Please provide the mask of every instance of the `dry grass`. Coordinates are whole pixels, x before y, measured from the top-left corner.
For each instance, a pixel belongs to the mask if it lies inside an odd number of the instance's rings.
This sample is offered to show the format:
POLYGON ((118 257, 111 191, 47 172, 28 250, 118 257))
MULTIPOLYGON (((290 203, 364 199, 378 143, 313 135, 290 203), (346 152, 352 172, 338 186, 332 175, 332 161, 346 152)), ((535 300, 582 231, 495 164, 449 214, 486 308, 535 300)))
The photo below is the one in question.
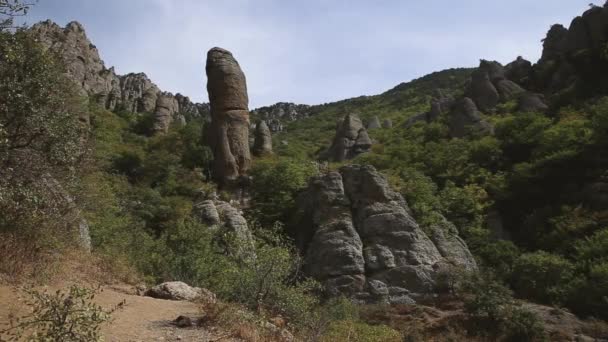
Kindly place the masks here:
POLYGON ((95 284, 109 284, 118 283, 137 284, 140 280, 135 271, 124 261, 106 258, 82 250, 78 248, 42 248, 31 242, 18 238, 13 234, 5 233, 0 235, 0 284, 9 285, 34 284, 34 285, 63 283, 68 282, 95 284))

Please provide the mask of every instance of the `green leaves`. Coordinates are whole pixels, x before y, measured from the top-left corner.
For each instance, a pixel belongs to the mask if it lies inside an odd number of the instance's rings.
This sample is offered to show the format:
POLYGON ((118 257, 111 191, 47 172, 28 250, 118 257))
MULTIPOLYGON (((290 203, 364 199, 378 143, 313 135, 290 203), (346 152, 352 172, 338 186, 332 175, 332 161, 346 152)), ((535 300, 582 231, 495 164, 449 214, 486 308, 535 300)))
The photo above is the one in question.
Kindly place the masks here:
POLYGON ((23 291, 27 297, 24 302, 31 309, 31 313, 12 320, 8 329, 0 331, 0 341, 3 341, 2 336, 6 335, 10 340, 20 340, 24 338, 33 342, 49 342, 53 341, 72 342, 82 342, 101 341, 100 326, 111 319, 111 314, 123 304, 119 304, 114 308, 107 310, 94 303, 95 290, 72 285, 67 292, 58 289, 54 294, 46 291, 39 291, 32 288, 24 288, 23 291))

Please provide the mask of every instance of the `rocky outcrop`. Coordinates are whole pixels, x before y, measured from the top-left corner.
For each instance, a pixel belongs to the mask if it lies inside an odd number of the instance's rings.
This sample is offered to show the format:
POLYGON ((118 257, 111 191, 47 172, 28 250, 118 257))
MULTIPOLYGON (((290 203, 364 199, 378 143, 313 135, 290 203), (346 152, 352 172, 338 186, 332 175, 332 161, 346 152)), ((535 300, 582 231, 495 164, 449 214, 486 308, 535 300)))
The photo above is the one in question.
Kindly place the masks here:
POLYGON ((135 113, 154 113, 158 119, 155 123, 156 132, 165 132, 169 124, 181 116, 186 119, 208 115, 203 106, 193 103, 186 97, 179 94, 175 95, 163 92, 143 73, 132 73, 122 76, 116 74, 114 68, 107 68, 101 58, 97 49, 88 38, 82 25, 77 22, 71 22, 63 28, 49 20, 31 26, 31 30, 45 48, 49 49, 58 54, 66 64, 68 77, 73 80, 82 94, 107 109, 113 111, 122 110, 135 113))
POLYGON ((262 120, 266 121, 272 133, 274 133, 282 131, 285 123, 302 119, 312 115, 311 107, 307 105, 290 103, 280 102, 273 105, 258 108, 252 111, 251 114, 262 120))
POLYGON ((516 60, 510 63, 505 66, 505 73, 506 79, 512 80, 514 82, 523 86, 527 85, 529 81, 529 78, 532 72, 532 63, 519 55, 516 60))
POLYGON ((382 128, 388 129, 393 127, 393 125, 392 120, 388 119, 385 119, 382 124, 382 128))
POLYGON ((246 82, 246 78, 237 61, 229 51, 217 47, 210 49, 207 55, 206 70, 208 79, 207 86, 210 102, 211 115, 210 138, 209 142, 214 155, 213 172, 215 179, 221 184, 230 183, 247 174, 251 161, 249 145, 249 123, 248 98, 246 82))
POLYGON ((485 112, 491 111, 499 102, 500 96, 497 90, 491 80, 488 71, 480 68, 472 74, 470 85, 466 92, 467 96, 473 100, 479 109, 485 112))
POLYGON ((225 236, 230 235, 230 241, 223 241, 227 246, 227 250, 233 255, 242 258, 249 259, 255 257, 254 246, 254 241, 251 232, 248 227, 248 223, 244 217, 242 212, 227 202, 221 201, 214 199, 206 199, 198 202, 194 205, 193 214, 200 222, 206 225, 209 229, 220 233, 219 236, 225 236))
POLYGON ((376 129, 381 127, 381 124, 379 119, 378 116, 374 116, 368 123, 367 126, 367 130, 376 129))
POLYGON ((448 123, 451 137, 460 138, 470 132, 474 132, 484 134, 493 134, 493 128, 491 124, 482 119, 481 115, 472 99, 465 97, 455 104, 449 115, 449 123, 448 123))
POLYGON ((517 111, 522 112, 545 112, 549 107, 545 104, 545 100, 544 95, 530 92, 525 92, 518 97, 517 111))
POLYGON ((273 153, 271 132, 268 126, 265 121, 261 120, 257 123, 254 134, 254 140, 253 151, 254 155, 259 156, 268 155, 273 153))
POLYGON ((332 161, 339 162, 356 157, 358 155, 367 152, 371 149, 372 142, 367 132, 358 116, 354 114, 349 114, 344 117, 343 121, 339 123, 336 132, 332 145, 322 156, 323 159, 328 159, 332 161))
POLYGON ((387 180, 371 166, 350 165, 342 168, 337 172, 330 172, 312 179, 307 190, 299 196, 297 203, 299 207, 297 229, 295 233, 297 244, 304 251, 306 272, 323 283, 331 296, 345 295, 368 302, 412 303, 421 295, 434 292, 437 281, 437 275, 450 265, 466 270, 476 270, 476 264, 465 244, 457 235, 453 226, 432 228, 434 232, 431 238, 424 233, 413 218, 403 197, 389 187, 387 180))
POLYGON ((426 112, 415 115, 411 117, 402 125, 406 128, 413 126, 416 122, 422 122, 429 123, 436 120, 443 114, 447 114, 451 109, 455 101, 451 96, 447 96, 439 89, 435 89, 435 96, 430 102, 430 110, 426 112))
POLYGON ((166 282, 155 286, 145 291, 144 296, 160 299, 183 301, 199 301, 205 303, 215 303, 217 299, 215 295, 210 291, 204 288, 192 287, 180 281, 175 281, 171 282, 166 282))

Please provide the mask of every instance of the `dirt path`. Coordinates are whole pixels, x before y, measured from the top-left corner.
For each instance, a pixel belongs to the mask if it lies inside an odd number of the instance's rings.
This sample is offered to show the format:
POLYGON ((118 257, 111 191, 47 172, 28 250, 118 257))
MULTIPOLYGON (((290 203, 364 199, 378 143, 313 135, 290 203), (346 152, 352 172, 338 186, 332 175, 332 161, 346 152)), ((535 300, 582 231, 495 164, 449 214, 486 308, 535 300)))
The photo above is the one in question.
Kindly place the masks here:
MULTIPOLYGON (((103 340, 109 342, 160 341, 229 341, 221 338, 222 332, 211 332, 207 330, 198 328, 178 328, 170 323, 180 315, 191 316, 200 316, 200 308, 193 302, 163 300, 129 294, 126 287, 106 287, 96 295, 95 301, 105 308, 110 308, 125 300, 124 307, 114 313, 112 321, 102 327, 103 340)), ((9 315, 19 315, 25 312, 23 305, 19 303, 16 291, 12 287, 0 286, 0 325, 9 321, 9 315)), ((49 288, 50 292, 58 288, 49 288)))

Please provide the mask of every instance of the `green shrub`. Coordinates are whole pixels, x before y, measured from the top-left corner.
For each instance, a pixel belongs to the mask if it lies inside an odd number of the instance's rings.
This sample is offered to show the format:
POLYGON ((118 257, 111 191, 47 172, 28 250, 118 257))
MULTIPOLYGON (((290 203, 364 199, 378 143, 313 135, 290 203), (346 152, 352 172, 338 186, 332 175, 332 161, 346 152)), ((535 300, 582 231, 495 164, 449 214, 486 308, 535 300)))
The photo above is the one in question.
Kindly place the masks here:
POLYGON ((328 329, 319 340, 328 342, 339 341, 368 342, 397 342, 402 341, 402 337, 399 332, 387 326, 381 325, 372 325, 361 322, 350 320, 340 320, 330 324, 328 329))
POLYGON ((545 341, 547 337, 545 331, 544 325, 538 316, 534 313, 524 308, 515 306, 506 312, 503 324, 503 329, 504 329, 507 341, 520 342, 545 341))
POLYGON ((267 226, 271 226, 277 222, 287 223, 287 222, 295 207, 295 201, 297 193, 306 187, 309 178, 316 173, 316 168, 312 162, 298 160, 286 158, 272 158, 256 160, 250 173, 253 179, 251 189, 252 196, 251 201, 251 209, 248 213, 263 225, 267 226))
POLYGON ((92 302, 96 291, 74 285, 65 293, 59 290, 54 293, 42 292, 32 289, 23 289, 28 297, 25 302, 33 310, 30 314, 13 320, 8 329, 0 332, 0 341, 3 333, 9 338, 19 340, 25 338, 29 341, 44 341, 80 342, 101 341, 100 326, 111 319, 111 315, 119 306, 110 310, 105 310, 100 306, 92 302))
POLYGON ((574 266, 567 260, 559 256, 540 251, 539 252, 529 253, 521 255, 515 262, 512 275, 513 278, 512 283, 514 289, 518 295, 527 298, 550 304, 556 304, 563 303, 569 290, 568 285, 574 274, 574 266))

